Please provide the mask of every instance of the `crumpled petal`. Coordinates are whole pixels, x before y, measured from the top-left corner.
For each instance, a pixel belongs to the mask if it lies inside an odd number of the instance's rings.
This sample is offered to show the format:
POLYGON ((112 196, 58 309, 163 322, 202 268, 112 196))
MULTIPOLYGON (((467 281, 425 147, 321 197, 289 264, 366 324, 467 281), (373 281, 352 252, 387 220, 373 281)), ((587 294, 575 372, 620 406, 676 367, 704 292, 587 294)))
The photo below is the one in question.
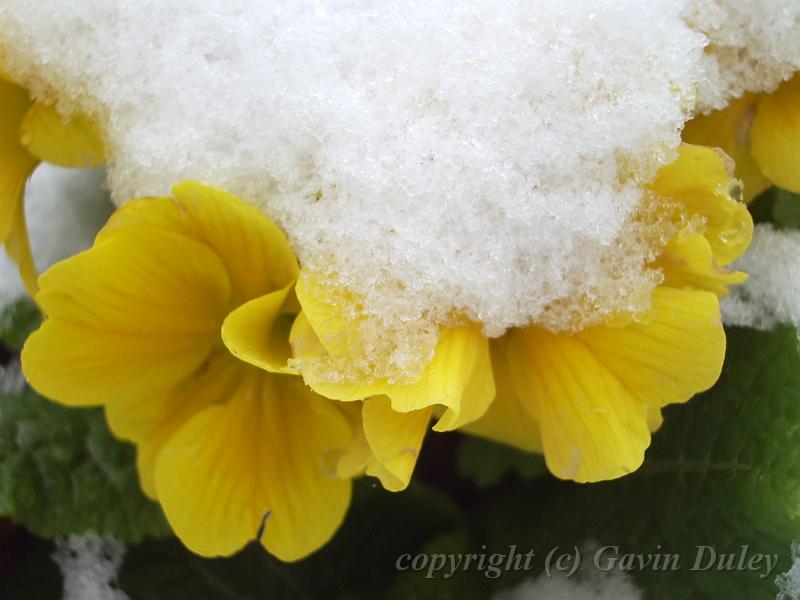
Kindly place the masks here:
POLYGON ((489 407, 495 395, 495 386, 492 374, 488 340, 482 334, 476 325, 443 329, 434 352, 434 357, 416 383, 387 386, 385 393, 391 400, 392 409, 399 412, 408 412, 436 405, 448 407, 433 428, 438 431, 452 430, 481 417, 489 407))
MULTIPOLYGON (((393 410, 404 413, 439 405, 447 408, 433 428, 438 431, 452 430, 477 419, 485 413, 494 398, 495 390, 488 341, 474 324, 442 330, 432 359, 418 380, 412 383, 390 383, 381 377, 363 381, 335 381, 318 378, 307 370, 301 370, 307 384, 318 393, 330 398, 343 401, 353 401, 384 395, 390 398, 393 410)), ((290 336, 294 357, 302 362, 303 358, 326 356, 326 349, 308 317, 305 309, 306 295, 301 291, 298 296, 304 309, 295 321, 290 336)), ((329 340, 344 339, 348 333, 337 334, 337 327, 347 328, 347 320, 334 318, 323 322, 322 328, 327 332, 329 340)), ((342 352, 347 343, 338 346, 335 340, 336 352, 342 352)))
POLYGON ((710 245, 717 265, 726 265, 742 255, 746 250, 752 238, 753 222, 746 205, 738 200, 741 190, 740 183, 733 179, 733 164, 723 152, 712 148, 682 144, 678 150, 678 157, 669 164, 661 168, 650 187, 659 196, 673 199, 681 203, 685 212, 691 216, 695 215, 703 218, 706 224, 704 234, 710 245))
POLYGON ((377 477, 381 482, 384 488, 390 491, 401 491, 408 486, 419 455, 420 449, 431 418, 432 411, 430 407, 406 413, 399 413, 392 409, 390 400, 383 395, 366 400, 363 405, 363 425, 366 439, 374 457, 367 467, 367 474, 377 477))
POLYGON ((232 554, 257 536, 264 522, 260 541, 272 554, 285 561, 298 560, 318 548, 329 539, 342 521, 350 499, 351 483, 324 471, 325 454, 332 448, 345 447, 350 441, 351 431, 347 421, 332 403, 308 391, 298 379, 250 369, 228 402, 211 406, 199 412, 165 444, 156 463, 156 487, 159 500, 174 531, 190 550, 204 556, 224 556, 232 554))
POLYGON ((747 274, 739 271, 729 271, 716 265, 708 240, 702 234, 684 228, 672 239, 652 266, 661 269, 664 275, 664 284, 670 287, 679 288, 701 289, 713 292, 721 299, 730 293, 727 286, 740 284, 747 280, 747 274))
POLYGON ((293 369, 287 366, 291 353, 289 335, 295 315, 285 307, 292 290, 291 284, 283 288, 250 301, 240 306, 227 316, 222 326, 222 337, 225 344, 234 356, 243 361, 271 372, 289 374, 297 372, 293 369))
POLYGON ((306 320, 324 351, 334 362, 347 361, 364 356, 364 344, 359 327, 358 303, 343 290, 334 290, 318 281, 308 271, 302 270, 296 285, 296 294, 306 320))
POLYGON ((751 128, 752 155, 765 175, 777 185, 785 189, 800 193, 800 75, 796 75, 793 79, 784 83, 776 90, 761 99, 751 128))

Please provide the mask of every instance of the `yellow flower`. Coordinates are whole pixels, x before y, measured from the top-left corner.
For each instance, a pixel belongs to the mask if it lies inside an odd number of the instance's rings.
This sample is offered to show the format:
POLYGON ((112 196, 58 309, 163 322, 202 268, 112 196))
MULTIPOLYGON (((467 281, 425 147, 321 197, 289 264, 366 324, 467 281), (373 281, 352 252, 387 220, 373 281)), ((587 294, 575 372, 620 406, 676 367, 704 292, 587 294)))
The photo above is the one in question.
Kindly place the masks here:
POLYGON ((651 309, 643 314, 616 316, 603 325, 589 327, 576 333, 554 333, 537 326, 515 329, 492 343, 491 352, 498 395, 483 419, 466 427, 467 431, 544 455, 549 469, 560 478, 586 482, 617 478, 639 468, 652 433, 661 423, 660 409, 669 404, 683 402, 716 383, 725 355, 725 337, 720 318, 719 298, 727 292, 724 286, 743 282, 745 274, 727 272, 721 268, 745 252, 752 236, 752 221, 744 204, 736 200, 739 184, 731 179, 729 158, 710 148, 683 145, 676 160, 660 170, 650 190, 676 204, 678 222, 686 222, 652 266, 663 271, 663 283, 653 292, 651 309))
POLYGON ((687 142, 721 148, 736 161, 736 174, 744 183, 745 199, 747 203, 772 184, 800 194, 800 73, 769 94, 758 94, 747 93, 731 102, 728 107, 694 119, 685 126, 683 137, 687 142))
POLYGON ((4 243, 9 256, 18 264, 22 280, 31 295, 36 293, 36 269, 31 253, 25 220, 23 198, 26 181, 40 161, 66 167, 89 167, 103 164, 103 152, 102 143, 89 122, 80 117, 65 122, 52 106, 32 102, 24 88, 17 85, 0 72, 0 243, 4 243))
POLYGON ((442 330, 432 358, 419 378, 410 382, 394 382, 384 377, 368 377, 338 380, 326 375, 320 364, 338 367, 364 355, 363 345, 367 343, 360 331, 359 322, 362 317, 349 311, 355 303, 352 298, 336 298, 333 290, 320 285, 312 274, 302 270, 297 286, 297 296, 303 310, 294 323, 290 337, 295 365, 299 367, 306 382, 314 391, 330 398, 353 404, 348 409, 351 421, 360 434, 354 445, 341 457, 336 467, 340 476, 353 476, 363 472, 379 478, 385 488, 392 491, 403 490, 409 483, 425 433, 433 416, 439 416, 433 430, 450 431, 476 420, 484 414, 495 396, 488 341, 475 324, 467 323, 442 330))
POLYGON ((160 502, 175 533, 194 552, 208 556, 231 554, 258 536, 264 547, 283 560, 297 560, 323 545, 339 526, 350 501, 351 483, 324 470, 332 455, 339 455, 353 442, 353 431, 342 405, 315 395, 287 366, 289 329, 298 310, 293 290, 299 267, 283 233, 268 218, 233 195, 188 181, 173 188, 173 198, 135 199, 114 213, 91 249, 55 265, 40 277, 38 300, 49 317, 27 341, 22 354, 23 369, 32 386, 44 395, 70 406, 105 405, 108 422, 115 434, 137 444, 137 463, 144 491, 160 502), (257 368, 236 357, 251 352, 258 352, 257 368))
POLYGON ((752 221, 745 205, 737 200, 741 185, 731 177, 731 161, 719 151, 684 144, 676 161, 662 169, 650 187, 665 218, 674 221, 678 230, 651 267, 663 273, 664 283, 653 293, 652 308, 645 314, 613 316, 605 325, 587 328, 577 333, 555 333, 533 326, 516 330, 490 343, 473 323, 442 330, 433 358, 418 381, 397 383, 380 378, 337 378, 353 361, 365 355, 356 299, 321 285, 312 274, 302 271, 296 293, 302 309, 289 335, 295 364, 311 388, 329 398, 347 402, 365 400, 348 412, 354 427, 361 433, 336 466, 340 475, 349 476, 362 472, 378 477, 387 490, 402 490, 409 482, 431 416, 441 414, 434 430, 462 429, 533 451, 544 452, 550 469, 560 477, 589 481, 614 478, 637 469, 654 430, 661 423, 660 409, 667 404, 685 401, 717 380, 724 355, 725 340, 719 313, 719 298, 727 294, 727 286, 743 282, 746 275, 722 268, 745 252, 752 235, 752 221))

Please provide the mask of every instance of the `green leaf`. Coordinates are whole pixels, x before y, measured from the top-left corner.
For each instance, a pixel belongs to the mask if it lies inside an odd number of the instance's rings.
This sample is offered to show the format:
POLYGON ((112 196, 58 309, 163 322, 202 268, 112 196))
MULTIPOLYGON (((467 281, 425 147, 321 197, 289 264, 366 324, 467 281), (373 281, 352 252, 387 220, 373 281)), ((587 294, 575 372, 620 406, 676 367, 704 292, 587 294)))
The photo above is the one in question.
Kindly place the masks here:
MULTIPOLYGON (((535 546, 541 562, 548 551, 557 546, 566 550, 587 540, 620 547, 620 553, 673 553, 680 557, 677 571, 635 569, 632 574, 644 588, 648 600, 676 600, 702 598, 774 599, 776 590, 773 577, 790 566, 790 543, 800 536, 800 361, 796 331, 785 326, 769 333, 739 328, 728 330, 728 355, 722 378, 712 390, 691 400, 687 405, 667 407, 664 426, 655 436, 643 467, 634 474, 615 481, 585 486, 570 483, 538 481, 516 487, 492 506, 483 520, 491 550, 501 550, 511 544, 535 546), (708 569, 692 571, 700 546, 710 546, 718 554, 740 554, 744 544, 748 554, 778 554, 779 565, 766 577, 762 571, 708 569)), ((505 586, 517 582, 522 575, 513 573, 503 579, 505 586)))
POLYGON ((268 555, 260 545, 253 543, 231 558, 206 559, 191 553, 174 538, 162 541, 149 541, 129 549, 118 577, 120 588, 135 600, 260 600, 264 598, 294 600, 310 600, 289 573, 287 566, 268 555))
POLYGON ((442 534, 455 530, 462 521, 459 509, 446 497, 419 484, 412 485, 405 493, 392 494, 373 484, 373 479, 356 481, 353 501, 344 523, 332 540, 318 552, 297 563, 285 564, 270 556, 259 544, 253 543, 232 557, 223 559, 205 559, 192 554, 174 540, 145 543, 130 549, 119 576, 120 587, 133 598, 140 600, 256 599, 279 598, 304 600, 309 598, 354 599, 379 597, 397 574, 396 563, 401 553, 417 553, 425 543, 442 534))
POLYGON ((405 491, 397 493, 387 492, 372 478, 355 481, 353 501, 344 524, 334 538, 322 550, 291 568, 296 580, 305 582, 305 589, 313 598, 368 598, 377 596, 398 572, 396 566, 398 557, 405 553, 417 553, 424 544, 440 535, 458 530, 463 524, 463 517, 457 505, 445 495, 418 482, 413 482, 405 491))
POLYGON ((5 307, 0 313, 0 342, 13 351, 19 351, 30 333, 38 327, 42 318, 38 307, 27 297, 5 307))
POLYGON ((67 408, 44 399, 28 388, 0 399, 0 515, 8 516, 38 535, 47 538, 60 534, 81 533, 91 530, 101 534, 111 534, 124 542, 136 542, 147 536, 164 536, 170 531, 158 505, 142 496, 134 466, 135 456, 133 447, 114 438, 108 430, 101 410, 67 408))
POLYGON ((461 440, 458 450, 457 465, 459 474, 473 481, 480 487, 486 487, 496 485, 507 476, 513 473, 522 479, 528 479, 549 474, 542 456, 526 453, 511 447, 494 443, 477 437, 465 437, 461 440))

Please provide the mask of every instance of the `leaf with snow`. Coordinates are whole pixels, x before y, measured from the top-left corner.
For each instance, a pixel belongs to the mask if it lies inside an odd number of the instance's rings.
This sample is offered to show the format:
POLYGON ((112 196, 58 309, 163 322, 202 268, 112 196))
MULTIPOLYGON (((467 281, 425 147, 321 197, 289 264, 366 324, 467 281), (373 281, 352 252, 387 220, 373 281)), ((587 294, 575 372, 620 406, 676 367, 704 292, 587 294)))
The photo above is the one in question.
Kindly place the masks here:
POLYGON ((133 447, 114 438, 108 430, 101 410, 66 408, 42 398, 28 387, 19 392, 0 397, 0 515, 8 516, 39 536, 46 537, 91 531, 112 535, 125 542, 136 542, 146 537, 168 535, 169 529, 158 505, 147 499, 140 490, 134 465, 135 457, 133 447))

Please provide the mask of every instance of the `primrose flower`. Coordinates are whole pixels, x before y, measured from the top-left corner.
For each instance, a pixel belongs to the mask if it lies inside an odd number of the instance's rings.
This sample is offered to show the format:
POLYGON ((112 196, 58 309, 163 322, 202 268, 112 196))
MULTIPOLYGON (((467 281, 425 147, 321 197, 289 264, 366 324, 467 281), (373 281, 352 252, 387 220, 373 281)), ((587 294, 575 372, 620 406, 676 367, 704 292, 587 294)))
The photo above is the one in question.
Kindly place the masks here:
POLYGON ((743 282, 746 275, 721 268, 743 254, 752 236, 752 221, 745 205, 737 200, 741 186, 732 178, 730 161, 720 151, 684 144, 674 162, 661 170, 649 190, 665 220, 673 222, 675 232, 651 267, 663 273, 663 283, 653 292, 651 310, 641 314, 616 314, 604 324, 579 331, 555 333, 538 326, 520 328, 490 342, 473 323, 442 329, 434 355, 418 381, 396 382, 374 377, 352 378, 338 376, 364 353, 356 299, 320 284, 312 274, 302 271, 296 292, 302 311, 294 323, 290 337, 294 363, 312 389, 326 397, 348 402, 365 399, 360 410, 351 411, 350 418, 361 434, 336 466, 341 477, 363 472, 378 477, 387 490, 401 490, 408 484, 431 416, 442 415, 433 430, 461 429, 544 454, 551 470, 558 476, 587 482, 618 477, 638 468, 665 405, 686 400, 711 386, 720 374, 726 341, 720 319, 719 298, 727 295, 727 286, 743 282))
POLYGON ((0 71, 0 180, 0 243, 4 243, 9 256, 18 264, 22 280, 31 295, 35 295, 37 288, 36 280, 37 274, 30 247, 25 220, 24 205, 24 190, 26 181, 41 160, 61 167, 87 167, 98 166, 104 162, 103 145, 88 120, 78 116, 66 122, 52 106, 32 101, 25 89, 10 80, 0 71))
POLYGON ((488 340, 477 325, 466 322, 442 329, 433 356, 420 376, 412 381, 392 381, 385 377, 337 378, 336 372, 346 371, 354 359, 364 355, 363 346, 367 342, 358 328, 363 317, 349 310, 355 303, 351 297, 340 297, 329 287, 320 285, 311 273, 302 270, 296 291, 302 311, 293 324, 290 339, 294 363, 311 389, 327 397, 345 402, 364 400, 350 409, 351 420, 361 434, 347 452, 341 456, 337 468, 339 476, 353 476, 363 472, 379 478, 385 489, 398 492, 407 486, 416 463, 424 436, 432 417, 439 416, 433 429, 437 431, 454 430, 481 417, 494 399, 495 389, 490 360, 488 340))
POLYGON ((686 125, 683 136, 686 142, 719 147, 734 159, 736 164, 736 176, 744 182, 744 199, 748 202, 772 184, 800 194, 800 73, 769 94, 747 93, 731 102, 726 108, 695 118, 686 125))
POLYGON ((485 417, 467 428, 470 432, 543 454, 550 471, 560 478, 586 482, 618 478, 640 467, 653 430, 661 424, 660 409, 669 404, 683 402, 714 384, 720 374, 725 352, 725 336, 720 317, 719 298, 727 294, 726 285, 742 283, 746 275, 721 268, 743 254, 751 240, 753 224, 745 205, 737 200, 739 184, 732 179, 729 159, 711 148, 683 145, 676 160, 660 170, 650 189, 656 196, 674 203, 676 222, 684 223, 652 266, 663 272, 663 283, 653 291, 651 308, 642 314, 616 315, 606 323, 576 332, 552 332, 537 326, 515 329, 491 343, 491 354, 498 394, 485 417))
POLYGON ((297 560, 324 544, 338 527, 350 502, 351 483, 325 470, 331 455, 342 454, 354 437, 348 416, 339 404, 316 395, 287 367, 290 328, 298 309, 293 290, 299 266, 282 231, 261 213, 230 194, 188 181, 173 188, 173 197, 133 200, 114 213, 91 249, 57 264, 41 276, 37 299, 48 316, 40 328, 29 337, 22 354, 23 369, 32 386, 44 395, 69 406, 105 406, 108 422, 115 434, 136 444, 138 469, 144 491, 159 502, 176 534, 192 551, 205 556, 230 555, 254 538, 282 560, 297 560), (257 350, 258 368, 236 357, 257 350))

